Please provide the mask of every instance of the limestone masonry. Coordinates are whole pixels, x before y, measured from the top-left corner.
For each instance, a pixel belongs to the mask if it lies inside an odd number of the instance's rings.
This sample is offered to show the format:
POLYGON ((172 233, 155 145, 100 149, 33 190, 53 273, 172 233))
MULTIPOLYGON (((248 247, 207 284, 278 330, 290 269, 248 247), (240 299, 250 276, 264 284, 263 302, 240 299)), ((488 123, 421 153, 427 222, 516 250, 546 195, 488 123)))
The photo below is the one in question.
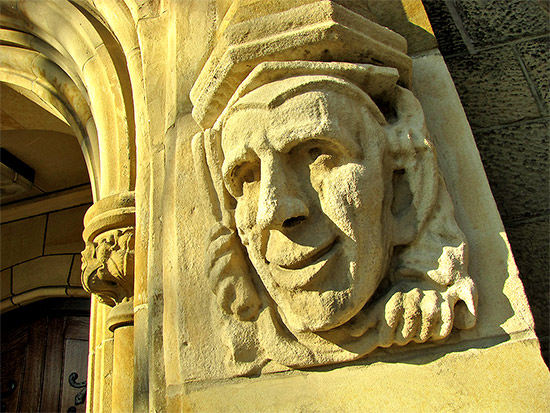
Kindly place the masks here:
POLYGON ((464 110, 437 44, 421 0, 354 1, 346 0, 1 0, 0 81, 40 102, 70 126, 83 151, 91 181, 93 201, 83 220, 82 285, 92 296, 87 408, 89 412, 162 411, 548 411, 550 407, 550 375, 544 363, 527 299, 464 110))

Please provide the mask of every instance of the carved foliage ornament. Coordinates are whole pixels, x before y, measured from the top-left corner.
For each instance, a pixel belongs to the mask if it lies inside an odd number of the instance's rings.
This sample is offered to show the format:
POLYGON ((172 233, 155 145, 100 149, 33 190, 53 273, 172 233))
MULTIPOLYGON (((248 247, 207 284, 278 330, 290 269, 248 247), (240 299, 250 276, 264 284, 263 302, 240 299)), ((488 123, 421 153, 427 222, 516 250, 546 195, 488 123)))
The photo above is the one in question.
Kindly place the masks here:
POLYGON ((98 295, 103 303, 113 306, 120 303, 126 298, 133 296, 133 284, 131 278, 133 274, 134 256, 134 227, 111 230, 97 236, 93 242, 87 242, 86 247, 82 254, 82 269, 85 289, 98 295))
POLYGON ((85 228, 83 236, 87 246, 82 253, 82 284, 86 290, 97 295, 103 303, 113 306, 127 301, 133 296, 134 276, 134 254, 135 242, 134 229, 135 211, 133 193, 128 194, 122 194, 100 200, 90 208, 85 217, 85 228))
POLYGON ((228 345, 230 361, 239 375, 255 372, 271 360, 286 366, 301 367, 359 359, 379 347, 443 340, 454 328, 465 329, 475 326, 477 298, 475 285, 468 275, 467 241, 456 223, 452 202, 438 168, 435 151, 427 133, 422 107, 410 91, 398 85, 397 69, 363 64, 290 61, 260 63, 241 84, 214 125, 195 137, 193 143, 196 168, 205 185, 218 223, 210 235, 205 267, 220 310, 216 312, 224 328, 223 341, 228 345))

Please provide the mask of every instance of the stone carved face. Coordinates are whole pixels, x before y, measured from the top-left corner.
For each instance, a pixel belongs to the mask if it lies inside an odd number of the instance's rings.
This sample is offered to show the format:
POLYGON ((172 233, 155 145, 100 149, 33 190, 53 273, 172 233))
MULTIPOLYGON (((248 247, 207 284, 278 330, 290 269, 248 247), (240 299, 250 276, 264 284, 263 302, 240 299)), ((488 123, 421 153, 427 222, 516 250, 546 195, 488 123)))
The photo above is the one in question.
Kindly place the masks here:
POLYGON ((214 127, 194 136, 193 147, 196 171, 204 182, 217 223, 210 233, 205 259, 208 275, 223 321, 222 341, 230 348, 230 362, 239 374, 251 374, 271 360, 286 366, 302 367, 348 361, 363 357, 379 347, 440 340, 448 336, 453 328, 466 329, 475 326, 477 294, 475 285, 467 273, 467 243, 454 217, 453 205, 437 166, 435 150, 430 142, 422 109, 412 92, 395 84, 397 78, 391 69, 340 63, 287 62, 280 65, 300 72, 297 76, 261 83, 263 66, 251 74, 239 88, 214 127), (305 67, 313 73, 303 76, 305 67))
POLYGON ((387 193, 392 173, 384 162, 388 139, 378 120, 366 109, 358 107, 348 96, 328 90, 306 92, 293 97, 274 108, 244 108, 233 112, 226 121, 222 133, 222 147, 224 158, 222 170, 225 186, 236 201, 235 220, 239 235, 262 282, 277 305, 284 323, 293 331, 325 331, 341 325, 358 313, 373 295, 387 269, 390 247, 387 228, 389 216, 387 193))

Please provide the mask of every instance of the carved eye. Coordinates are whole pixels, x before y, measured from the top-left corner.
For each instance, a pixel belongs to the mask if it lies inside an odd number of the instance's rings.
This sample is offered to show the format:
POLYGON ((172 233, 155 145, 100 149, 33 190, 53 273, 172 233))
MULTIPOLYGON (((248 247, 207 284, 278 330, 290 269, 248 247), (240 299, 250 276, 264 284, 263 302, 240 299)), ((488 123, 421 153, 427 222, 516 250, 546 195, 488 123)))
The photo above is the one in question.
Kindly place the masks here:
POLYGON ((231 183, 232 195, 236 197, 243 195, 243 188, 247 183, 251 183, 256 182, 260 180, 260 170, 257 164, 251 163, 246 163, 241 165, 236 166, 231 172, 231 183))
POLYGON ((338 151, 331 145, 327 143, 323 142, 315 141, 312 145, 307 147, 307 156, 309 159, 311 165, 315 164, 322 165, 329 167, 333 167, 336 161, 338 151))
POLYGON ((308 150, 308 154, 311 160, 313 161, 317 159, 322 153, 323 155, 323 151, 320 147, 316 146, 314 147, 313 147, 308 150))

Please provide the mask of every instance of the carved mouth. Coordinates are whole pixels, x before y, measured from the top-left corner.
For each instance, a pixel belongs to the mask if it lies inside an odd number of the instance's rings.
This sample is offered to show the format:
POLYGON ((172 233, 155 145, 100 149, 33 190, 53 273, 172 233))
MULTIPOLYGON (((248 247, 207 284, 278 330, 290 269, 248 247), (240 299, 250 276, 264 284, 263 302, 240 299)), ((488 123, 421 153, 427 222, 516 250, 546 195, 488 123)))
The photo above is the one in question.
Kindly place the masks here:
POLYGON ((271 271, 275 282, 281 287, 291 290, 306 288, 313 288, 312 283, 318 284, 324 280, 331 271, 332 263, 335 262, 335 257, 342 248, 338 248, 339 240, 336 238, 325 246, 314 250, 308 254, 299 258, 295 262, 276 265, 271 263, 271 271))
POLYGON ((339 238, 335 238, 332 242, 325 246, 319 249, 311 251, 312 252, 303 257, 298 261, 291 264, 285 265, 280 265, 281 268, 292 270, 297 270, 305 268, 322 260, 324 256, 329 253, 336 244, 339 238))

